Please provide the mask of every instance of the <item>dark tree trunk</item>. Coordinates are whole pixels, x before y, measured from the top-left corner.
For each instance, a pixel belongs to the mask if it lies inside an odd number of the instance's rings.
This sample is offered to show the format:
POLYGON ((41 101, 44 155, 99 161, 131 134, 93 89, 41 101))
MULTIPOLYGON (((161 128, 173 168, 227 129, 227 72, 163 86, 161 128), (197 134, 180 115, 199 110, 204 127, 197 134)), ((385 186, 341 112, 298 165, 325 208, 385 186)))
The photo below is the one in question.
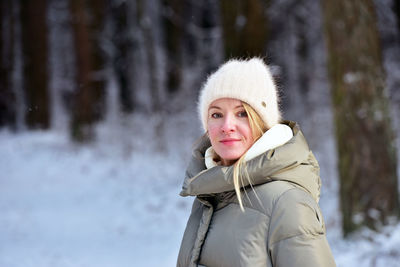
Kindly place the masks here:
MULTIPOLYGON (((193 94, 197 94, 197 90, 189 89, 193 86, 199 90, 205 76, 216 69, 223 59, 222 50, 223 52, 220 33, 222 33, 220 17, 220 5, 219 1, 209 0, 203 0, 201 6, 197 0, 184 1, 182 14, 184 22, 180 23, 182 27, 182 40, 180 46, 182 50, 180 57, 181 63, 184 67, 188 66, 189 68, 197 66, 201 67, 194 80, 194 84, 184 88, 184 90, 192 90, 193 94)), ((185 70, 181 70, 181 72, 185 72, 185 70)))
POLYGON ((113 43, 115 47, 115 51, 113 60, 113 64, 119 88, 119 98, 121 105, 122 112, 131 113, 134 109, 134 101, 133 97, 134 89, 134 84, 130 81, 134 80, 130 76, 132 76, 134 64, 132 56, 132 51, 134 48, 134 43, 132 35, 130 32, 130 26, 128 22, 129 10, 129 5, 126 1, 118 3, 111 3, 111 7, 112 19, 114 27, 113 38, 113 43))
POLYGON ((166 44, 167 69, 166 70, 166 84, 168 92, 172 93, 178 91, 180 87, 181 81, 181 66, 182 37, 185 23, 184 18, 183 10, 184 6, 184 0, 163 0, 164 20, 164 37, 166 44))
POLYGON ((343 229, 345 235, 363 225, 373 228, 386 223, 390 217, 399 215, 396 166, 397 162, 393 134, 389 117, 388 102, 384 94, 385 82, 385 76, 382 65, 381 50, 372 0, 355 1, 341 0, 323 1, 323 8, 325 16, 325 29, 328 52, 328 69, 332 90, 339 160, 340 190, 340 202, 343 215, 343 229))
POLYGON ((73 111, 71 123, 71 133, 74 140, 79 141, 86 141, 94 138, 93 123, 102 118, 105 103, 104 102, 104 62, 103 55, 100 48, 100 36, 103 28, 105 4, 104 1, 90 1, 70 0, 70 8, 72 16, 72 22, 76 55, 77 73, 76 81, 77 85, 73 107, 73 111))
POLYGON ((394 0, 394 8, 393 8, 397 18, 397 28, 400 35, 400 0, 394 0))
POLYGON ((267 37, 267 20, 265 14, 266 6, 265 1, 257 0, 220 0, 224 43, 225 57, 226 59, 236 57, 265 56, 267 37))
POLYGON ((12 85, 13 62, 14 58, 14 28, 13 5, 14 2, 10 0, 5 0, 0 2, 0 39, 1 37, 0 46, 0 126, 9 126, 14 130, 16 126, 16 109, 15 96, 12 85))
POLYGON ((21 0, 20 4, 21 8, 22 44, 24 68, 23 66, 24 86, 24 92, 25 92, 27 108, 25 116, 25 121, 29 128, 40 128, 47 129, 50 125, 49 99, 48 84, 48 68, 47 70, 48 58, 47 25, 46 23, 47 13, 46 15, 47 4, 47 0, 21 0))

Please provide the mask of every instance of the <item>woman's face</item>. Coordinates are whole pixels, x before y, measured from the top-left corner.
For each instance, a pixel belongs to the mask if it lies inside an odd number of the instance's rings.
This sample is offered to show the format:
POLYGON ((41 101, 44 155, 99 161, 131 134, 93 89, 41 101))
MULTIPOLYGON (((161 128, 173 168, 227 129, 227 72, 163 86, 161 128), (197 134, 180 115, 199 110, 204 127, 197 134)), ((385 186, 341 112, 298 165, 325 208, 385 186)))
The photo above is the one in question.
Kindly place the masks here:
POLYGON ((247 114, 240 100, 229 98, 222 98, 216 100, 211 103, 208 110, 207 129, 212 146, 215 152, 221 157, 222 165, 231 165, 245 153, 252 145, 254 141, 247 114))

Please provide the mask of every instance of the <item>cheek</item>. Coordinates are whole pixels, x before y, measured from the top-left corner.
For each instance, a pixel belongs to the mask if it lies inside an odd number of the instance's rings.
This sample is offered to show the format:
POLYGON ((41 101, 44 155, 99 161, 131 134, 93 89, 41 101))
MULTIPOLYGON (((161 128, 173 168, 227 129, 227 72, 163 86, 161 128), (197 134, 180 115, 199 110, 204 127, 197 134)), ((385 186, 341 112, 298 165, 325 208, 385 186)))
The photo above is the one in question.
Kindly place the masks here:
POLYGON ((215 139, 216 139, 219 133, 218 128, 216 125, 211 124, 209 125, 208 126, 208 131, 209 137, 212 143, 215 139))
POLYGON ((243 123, 240 128, 240 131, 243 136, 246 140, 251 141, 253 140, 253 137, 251 129, 248 122, 247 123, 243 123))
POLYGON ((246 132, 246 135, 247 139, 251 141, 252 143, 253 141, 253 136, 250 128, 248 128, 246 132))

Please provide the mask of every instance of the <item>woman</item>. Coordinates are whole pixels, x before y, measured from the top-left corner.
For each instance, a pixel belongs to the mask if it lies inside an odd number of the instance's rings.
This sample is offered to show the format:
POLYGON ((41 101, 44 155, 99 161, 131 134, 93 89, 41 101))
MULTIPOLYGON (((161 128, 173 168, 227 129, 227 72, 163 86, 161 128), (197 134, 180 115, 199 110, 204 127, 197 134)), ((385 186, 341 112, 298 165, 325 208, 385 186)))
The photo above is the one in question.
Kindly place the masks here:
POLYGON ((203 127, 206 133, 195 150, 187 171, 180 196, 196 196, 183 238, 178 258, 177 267, 206 266, 210 267, 223 266, 265 266, 284 267, 305 266, 309 267, 336 266, 325 236, 325 226, 318 204, 320 188, 319 166, 308 146, 297 124, 293 122, 280 122, 280 114, 275 86, 268 68, 261 59, 255 58, 248 60, 231 60, 223 65, 209 77, 200 94, 198 108, 203 127))

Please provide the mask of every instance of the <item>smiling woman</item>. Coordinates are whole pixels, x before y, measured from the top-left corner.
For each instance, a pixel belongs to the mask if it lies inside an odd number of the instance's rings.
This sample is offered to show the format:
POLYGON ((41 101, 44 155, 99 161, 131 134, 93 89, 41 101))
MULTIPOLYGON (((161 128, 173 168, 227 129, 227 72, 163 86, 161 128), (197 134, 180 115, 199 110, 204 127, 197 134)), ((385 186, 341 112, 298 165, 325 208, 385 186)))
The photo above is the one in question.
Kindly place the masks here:
POLYGON ((223 98, 214 101, 209 108, 208 125, 208 132, 210 140, 215 152, 221 159, 222 165, 231 165, 247 151, 254 142, 254 138, 250 126, 247 114, 241 101, 236 99, 228 98, 223 98))
POLYGON ((181 192, 182 196, 196 196, 180 249, 177 266, 251 266, 290 267, 295 266, 330 267, 335 265, 325 234, 325 224, 318 205, 320 189, 319 166, 297 124, 289 121, 281 122, 276 89, 268 68, 261 59, 255 58, 250 60, 231 60, 223 65, 209 77, 200 94, 198 110, 206 134, 193 154, 181 192))
MULTIPOLYGON (((240 177, 240 173, 245 166, 244 156, 246 152, 267 130, 266 126, 258 114, 247 104, 239 100, 232 98, 222 98, 212 102, 209 109, 208 130, 207 132, 212 146, 206 152, 206 163, 211 156, 212 161, 219 162, 223 165, 228 166, 234 164, 233 177, 234 188, 236 193, 241 210, 244 210, 240 191, 240 187, 243 186, 243 181, 240 177), (211 109, 217 109, 216 113, 211 109)), ((288 139, 292 137, 291 131, 286 131, 288 139)), ((251 179, 247 174, 245 176, 251 185, 251 179)))

